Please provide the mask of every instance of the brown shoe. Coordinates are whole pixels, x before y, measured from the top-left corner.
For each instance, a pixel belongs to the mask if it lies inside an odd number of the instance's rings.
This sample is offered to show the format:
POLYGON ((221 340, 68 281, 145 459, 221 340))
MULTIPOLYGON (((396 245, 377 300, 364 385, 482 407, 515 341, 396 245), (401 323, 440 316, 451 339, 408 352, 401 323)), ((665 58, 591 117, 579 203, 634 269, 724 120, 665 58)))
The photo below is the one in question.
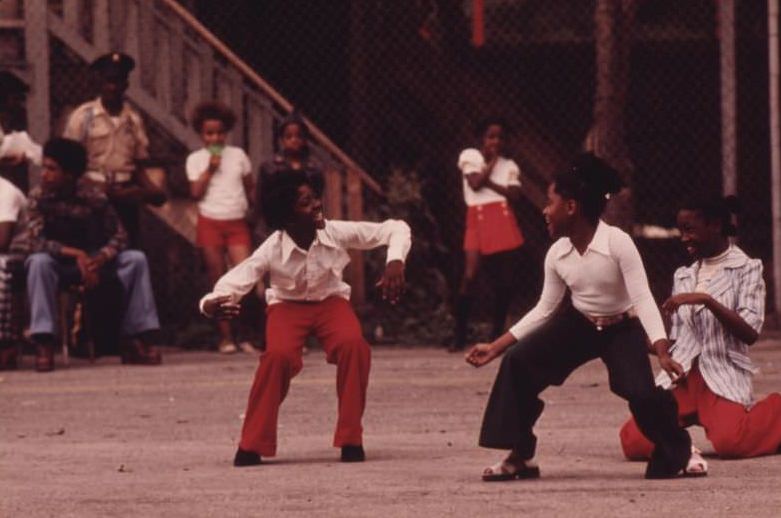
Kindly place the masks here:
POLYGON ((161 354, 157 349, 140 338, 135 337, 129 339, 122 352, 121 358, 122 364, 149 365, 157 365, 161 364, 162 360, 161 354))
POLYGON ((37 344, 36 349, 35 368, 37 372, 50 372, 54 370, 54 346, 47 344, 37 344))

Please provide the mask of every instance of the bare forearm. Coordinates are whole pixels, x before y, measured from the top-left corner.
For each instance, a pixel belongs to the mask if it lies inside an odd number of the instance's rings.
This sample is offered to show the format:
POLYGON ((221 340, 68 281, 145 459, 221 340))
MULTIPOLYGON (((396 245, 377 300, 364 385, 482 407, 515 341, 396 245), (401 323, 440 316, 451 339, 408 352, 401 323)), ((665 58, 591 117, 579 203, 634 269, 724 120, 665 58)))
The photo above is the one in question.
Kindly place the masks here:
POLYGON ((67 257, 75 258, 86 255, 86 252, 80 249, 73 247, 66 246, 62 246, 60 250, 60 255, 67 257))
POLYGON ((205 170, 197 180, 190 182, 190 193, 192 197, 196 200, 201 200, 205 194, 212 176, 212 174, 209 170, 205 170))
POLYGON ((248 175, 243 178, 243 185, 246 198, 248 203, 250 207, 254 206, 256 202, 255 195, 256 189, 252 177, 248 175))
POLYGON ((729 332, 746 344, 751 345, 758 339, 758 333, 742 318, 734 311, 729 309, 711 297, 708 297, 705 305, 714 315, 725 328, 729 332))
POLYGON ((493 341, 491 345, 496 351, 498 354, 502 354, 505 350, 515 343, 516 341, 515 337, 510 333, 506 332, 493 341))

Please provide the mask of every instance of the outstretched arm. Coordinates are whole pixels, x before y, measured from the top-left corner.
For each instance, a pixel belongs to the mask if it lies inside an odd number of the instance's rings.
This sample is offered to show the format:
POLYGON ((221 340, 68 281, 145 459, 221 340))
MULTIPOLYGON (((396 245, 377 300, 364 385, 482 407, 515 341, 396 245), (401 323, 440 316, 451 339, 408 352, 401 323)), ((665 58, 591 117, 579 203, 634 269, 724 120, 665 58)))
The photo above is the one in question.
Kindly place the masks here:
POLYGON ((610 241, 611 250, 617 259, 629 297, 641 323, 652 344, 652 348, 658 357, 659 364, 674 383, 684 375, 683 367, 672 358, 669 352, 671 344, 666 333, 661 315, 651 292, 640 254, 630 236, 622 233, 610 241))
POLYGON ((334 236, 343 247, 364 250, 384 246, 388 246, 386 265, 382 278, 375 285, 381 289, 383 299, 393 304, 397 303, 405 289, 404 262, 411 247, 411 231, 409 227, 404 221, 391 219, 380 223, 335 221, 329 222, 334 236))
POLYGON ((207 317, 226 318, 232 318, 238 314, 239 300, 252 289, 268 270, 270 265, 269 256, 270 243, 266 241, 249 257, 224 274, 217 282, 211 292, 203 297, 199 304, 200 311, 207 317))
POLYGON ((403 220, 388 219, 380 223, 366 222, 332 221, 330 223, 334 238, 346 249, 368 250, 382 246, 388 247, 386 264, 396 260, 404 261, 411 247, 411 229, 403 220))
POLYGON ((510 346, 520 339, 541 326, 550 319, 566 293, 566 285, 555 269, 553 246, 548 252, 545 259, 544 280, 542 292, 539 300, 535 307, 530 311, 517 323, 511 327, 509 331, 490 343, 478 343, 466 353, 466 361, 476 367, 484 365, 501 355, 510 346))

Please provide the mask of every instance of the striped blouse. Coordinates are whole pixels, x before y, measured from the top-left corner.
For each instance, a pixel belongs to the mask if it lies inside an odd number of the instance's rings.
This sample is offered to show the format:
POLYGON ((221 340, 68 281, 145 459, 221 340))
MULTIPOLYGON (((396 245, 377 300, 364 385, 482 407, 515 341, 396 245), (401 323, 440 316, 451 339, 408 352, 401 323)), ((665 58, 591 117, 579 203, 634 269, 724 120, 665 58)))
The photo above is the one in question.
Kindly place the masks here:
MULTIPOLYGON (((729 400, 748 406, 753 402, 752 376, 758 371, 747 355, 749 346, 726 330, 718 319, 702 305, 681 305, 673 315, 670 337, 674 342, 671 352, 673 359, 680 363, 688 374, 695 359, 699 356, 699 369, 706 383, 712 392, 729 400)), ((749 258, 738 246, 730 246, 728 255, 722 263, 723 267, 709 280, 705 292, 726 307, 734 311, 759 333, 764 322, 766 289, 762 274, 763 268, 761 260, 749 258)), ((699 261, 690 266, 679 268, 674 275, 673 295, 695 292, 699 261)), ((667 373, 661 372, 657 378, 656 383, 668 389, 671 385, 671 381, 667 373)))

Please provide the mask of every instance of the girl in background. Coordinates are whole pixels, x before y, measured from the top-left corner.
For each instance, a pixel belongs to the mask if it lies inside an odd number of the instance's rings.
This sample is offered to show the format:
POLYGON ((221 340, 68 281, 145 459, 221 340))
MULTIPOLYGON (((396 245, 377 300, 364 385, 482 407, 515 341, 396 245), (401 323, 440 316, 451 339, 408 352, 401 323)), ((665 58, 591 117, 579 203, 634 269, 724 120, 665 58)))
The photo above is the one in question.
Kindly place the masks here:
POLYGON ((268 190, 264 187, 276 175, 286 171, 302 171, 313 186, 318 196, 322 196, 324 188, 324 181, 323 168, 311 155, 309 147, 310 134, 304 119, 295 111, 294 111, 281 121, 278 130, 278 152, 271 161, 262 164, 259 171, 256 198, 263 206, 263 195, 268 190))
POLYGON ((467 340, 469 318, 474 299, 478 271, 484 264, 490 276, 495 299, 492 314, 492 339, 497 338, 504 329, 513 289, 513 272, 515 253, 523 244, 524 239, 513 212, 512 203, 518 201, 521 195, 520 169, 514 161, 504 156, 504 144, 508 130, 505 122, 500 119, 487 119, 478 126, 477 133, 480 140, 480 149, 468 148, 461 152, 457 163, 463 175, 464 199, 467 207, 464 243, 464 268, 455 305, 456 328, 454 341, 450 347, 450 351, 463 350, 467 340))
MULTIPOLYGON (((249 257, 251 249, 251 238, 249 226, 246 219, 254 191, 250 162, 246 153, 239 147, 226 145, 226 135, 234 126, 235 116, 228 107, 218 101, 208 101, 200 104, 195 108, 192 118, 192 125, 201 137, 204 147, 190 154, 186 162, 186 170, 192 197, 198 201, 198 215, 196 244, 201 248, 210 283, 214 284, 227 270, 226 255, 234 266, 249 257)), ((239 347, 245 352, 255 352, 250 342, 242 342, 237 347, 229 321, 219 321, 217 325, 220 333, 219 352, 225 354, 235 353, 239 347)))

